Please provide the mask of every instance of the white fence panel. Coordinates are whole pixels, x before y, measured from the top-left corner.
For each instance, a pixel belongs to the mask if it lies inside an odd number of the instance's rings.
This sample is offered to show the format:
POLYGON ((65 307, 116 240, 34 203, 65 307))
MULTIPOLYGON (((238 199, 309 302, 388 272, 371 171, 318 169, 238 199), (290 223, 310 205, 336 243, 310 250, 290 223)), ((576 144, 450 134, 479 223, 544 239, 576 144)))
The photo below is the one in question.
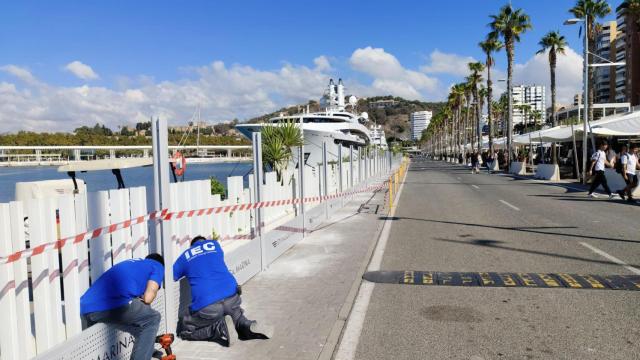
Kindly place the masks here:
MULTIPOLYGON (((11 264, 0 265, 0 314, 2 314, 4 324, 0 328, 0 349, 2 356, 6 359, 18 359, 22 358, 18 335, 18 320, 16 314, 15 279, 13 265, 11 264)), ((9 204, 0 204, 0 254, 8 254, 12 253, 11 232, 11 223, 10 208, 9 204)))
MULTIPOLYGON (((96 281, 98 277, 112 266, 110 236, 103 234, 91 240, 89 245, 91 266, 90 271, 92 282, 96 281)), ((108 195, 108 191, 99 191, 97 192, 88 194, 88 220, 90 229, 96 229, 105 226, 109 224, 109 217, 110 209, 108 195)))
MULTIPOLYGON (((131 217, 129 197, 129 189, 121 189, 119 190, 109 190, 110 216, 110 224, 116 224, 130 219, 131 217)), ((132 257, 131 248, 132 250, 131 228, 129 227, 115 231, 111 234, 112 242, 112 253, 113 265, 132 257)))
MULTIPOLYGON (((78 270, 78 249, 72 240, 68 240, 61 249, 62 255, 62 272, 64 295, 64 304, 65 322, 67 338, 82 332, 82 324, 80 316, 80 298, 82 294, 80 290, 80 284, 78 270)), ((75 203, 73 195, 58 197, 58 204, 60 227, 60 237, 64 238, 72 236, 76 234, 76 224, 75 203)))
MULTIPOLYGON (((51 302, 51 293, 53 292, 49 279, 49 269, 50 269, 48 256, 42 254, 31 258, 31 266, 33 293, 33 304, 35 324, 36 344, 38 353, 42 352, 54 346, 57 342, 57 330, 58 324, 62 322, 62 318, 56 318, 57 312, 53 309, 56 305, 51 302)), ((26 202, 25 215, 28 216, 30 248, 45 243, 47 229, 45 215, 45 203, 41 200, 31 200, 26 202)))
MULTIPOLYGON (((15 286, 16 305, 15 309, 17 322, 17 330, 19 345, 22 350, 22 355, 26 358, 30 358, 36 355, 36 347, 34 333, 32 329, 31 306, 29 296, 29 288, 27 259, 19 259, 13 263, 15 286)), ((9 207, 11 215, 11 238, 13 251, 20 251, 26 249, 26 240, 25 235, 27 230, 25 226, 24 213, 24 207, 22 202, 10 202, 9 207)))
MULTIPOLYGON (((84 293, 89 287, 90 280, 88 243, 83 241, 77 244, 76 245, 78 256, 78 265, 79 289, 80 293, 84 293)), ((74 204, 76 224, 76 235, 87 231, 88 222, 87 205, 87 194, 85 193, 75 195, 74 200, 74 204)))
MULTIPOLYGON (((62 293, 60 280, 61 274, 61 270, 59 266, 59 250, 54 250, 46 251, 46 256, 49 264, 48 279, 50 286, 50 290, 49 295, 52 306, 51 307, 53 322, 55 331, 54 340, 56 344, 66 340, 66 330, 63 321, 62 293)), ((41 199, 43 200, 43 218, 45 227, 43 243, 51 243, 58 240, 57 217, 57 204, 55 198, 41 199)))
MULTIPOLYGON (((149 232, 148 234, 149 225, 145 222, 132 225, 131 229, 132 241, 132 258, 142 258, 149 254, 149 232)), ((145 187, 129 188, 130 196, 130 204, 131 218, 136 218, 140 216, 145 216, 148 212, 147 208, 146 191, 145 187)))

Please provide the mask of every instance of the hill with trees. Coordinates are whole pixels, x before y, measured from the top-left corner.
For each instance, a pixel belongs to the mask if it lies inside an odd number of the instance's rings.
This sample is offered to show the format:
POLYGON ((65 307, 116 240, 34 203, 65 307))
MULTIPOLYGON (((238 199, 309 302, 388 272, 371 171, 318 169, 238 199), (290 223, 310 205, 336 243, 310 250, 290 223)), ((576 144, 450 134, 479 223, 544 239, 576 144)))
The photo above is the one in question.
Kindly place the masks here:
MULTIPOLYGON (((363 98, 358 100, 357 109, 358 113, 365 112, 369 113, 369 122, 368 126, 375 124, 382 125, 388 140, 395 138, 403 140, 408 140, 410 131, 409 115, 414 112, 428 110, 433 112, 434 114, 442 110, 446 104, 445 102, 425 102, 417 100, 408 100, 400 97, 386 96, 379 96, 377 97, 363 98)), ((294 115, 305 111, 308 105, 310 112, 319 111, 320 107, 318 102, 313 100, 305 104, 296 105, 282 108, 274 112, 250 119, 246 122, 253 123, 259 123, 264 122, 271 118, 279 116, 280 114, 289 115, 294 115)))

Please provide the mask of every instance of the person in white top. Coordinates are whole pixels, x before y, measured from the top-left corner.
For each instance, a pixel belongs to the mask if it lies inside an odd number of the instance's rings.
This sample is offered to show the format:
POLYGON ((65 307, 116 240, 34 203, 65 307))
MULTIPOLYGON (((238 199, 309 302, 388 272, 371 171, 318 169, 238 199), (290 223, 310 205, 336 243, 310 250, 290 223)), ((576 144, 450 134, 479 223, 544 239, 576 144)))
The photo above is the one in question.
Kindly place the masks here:
POLYGON ((634 143, 631 147, 631 151, 623 153, 620 158, 620 161, 622 165, 622 175, 626 183, 626 187, 617 193, 624 199, 627 195, 627 201, 631 202, 635 202, 632 195, 633 189, 638 186, 638 177, 637 172, 640 168, 640 164, 638 160, 638 145, 634 143))
POLYGON ((594 179, 589 190, 588 196, 594 198, 598 196, 594 193, 595 189, 601 184, 605 191, 608 194, 610 199, 615 198, 611 191, 608 185, 605 175, 605 166, 610 167, 613 165, 608 161, 606 153, 608 144, 604 139, 600 144, 597 151, 591 156, 591 163, 588 175, 594 174, 594 179))

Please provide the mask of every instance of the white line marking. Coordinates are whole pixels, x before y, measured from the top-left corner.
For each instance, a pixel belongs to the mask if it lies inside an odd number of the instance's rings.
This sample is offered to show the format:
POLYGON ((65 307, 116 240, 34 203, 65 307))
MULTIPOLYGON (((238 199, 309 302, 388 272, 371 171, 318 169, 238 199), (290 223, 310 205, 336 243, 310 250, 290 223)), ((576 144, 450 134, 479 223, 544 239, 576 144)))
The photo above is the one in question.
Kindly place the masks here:
POLYGON ((480 188, 476 185, 472 185, 474 184, 470 185, 476 189, 478 189, 480 188))
POLYGON ((500 202, 509 207, 517 211, 519 211, 521 210, 517 207, 503 200, 499 200, 500 202))
POLYGON ((628 270, 636 274, 640 275, 640 269, 634 267, 629 265, 625 262, 589 244, 584 242, 580 242, 581 245, 586 247, 595 253, 602 256, 603 257, 622 266, 628 270))
MULTIPOLYGON (((357 297, 347 320, 334 360, 350 360, 354 359, 366 316, 367 311, 373 291, 375 287, 374 283, 363 281, 360 286, 357 297)), ((367 270, 372 271, 379 270, 388 240, 393 220, 386 219, 381 234, 371 259, 367 270)), ((397 208, 404 184, 402 181, 396 197, 396 206, 393 207, 392 211, 388 216, 393 217, 397 208)))

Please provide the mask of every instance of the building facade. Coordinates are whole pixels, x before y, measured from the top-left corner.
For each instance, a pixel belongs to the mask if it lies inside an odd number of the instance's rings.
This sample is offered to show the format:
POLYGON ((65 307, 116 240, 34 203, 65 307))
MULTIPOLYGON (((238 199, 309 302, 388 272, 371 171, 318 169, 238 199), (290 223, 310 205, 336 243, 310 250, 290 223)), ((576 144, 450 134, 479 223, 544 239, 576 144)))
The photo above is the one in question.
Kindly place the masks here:
POLYGON ((410 114, 410 122, 411 128, 410 126, 411 139, 415 141, 420 139, 423 130, 427 128, 431 120, 432 116, 432 111, 420 111, 416 112, 410 114))
MULTIPOLYGON (((616 74, 618 69, 623 67, 606 66, 608 67, 599 67, 595 68, 595 82, 594 87, 595 93, 594 103, 605 103, 621 102, 625 101, 618 96, 617 87, 617 78, 616 74)), ((593 59, 597 62, 602 62, 602 59, 607 59, 612 62, 618 61, 617 42, 618 35, 617 26, 617 21, 609 21, 602 25, 602 30, 598 35, 596 41, 596 54, 600 59, 593 59)))
POLYGON ((627 64, 616 67, 615 90, 615 102, 628 102, 633 106, 640 105, 640 24, 637 23, 638 18, 631 13, 625 4, 616 7, 616 16, 617 38, 615 43, 616 47, 616 61, 623 61, 627 64))
POLYGON ((545 86, 539 85, 520 85, 512 87, 513 109, 513 125, 525 124, 525 120, 530 123, 532 120, 531 113, 535 111, 540 111, 542 121, 547 118, 546 105, 546 91, 545 86), (528 105, 529 107, 526 111, 520 107, 523 105, 528 105))

